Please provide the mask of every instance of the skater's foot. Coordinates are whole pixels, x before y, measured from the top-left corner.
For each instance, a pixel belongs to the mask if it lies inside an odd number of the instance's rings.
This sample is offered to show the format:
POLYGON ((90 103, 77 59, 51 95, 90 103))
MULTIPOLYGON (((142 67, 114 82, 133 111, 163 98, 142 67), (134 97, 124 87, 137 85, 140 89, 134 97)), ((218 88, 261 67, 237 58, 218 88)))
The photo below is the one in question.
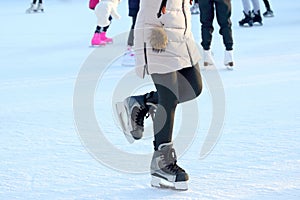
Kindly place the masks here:
POLYGON ((142 138, 144 130, 144 119, 151 115, 153 119, 154 117, 155 111, 156 110, 151 108, 156 107, 157 103, 157 93, 155 92, 151 92, 144 95, 135 96, 131 96, 127 98, 122 102, 120 102, 116 104, 116 108, 119 120, 123 131, 129 143, 131 143, 142 138))
POLYGON ((262 20, 261 13, 260 15, 260 10, 256 11, 258 12, 253 11, 253 15, 254 15, 252 19, 253 19, 253 24, 256 23, 260 24, 258 25, 263 25, 262 20))
POLYGON ((124 66, 134 66, 135 64, 135 54, 132 48, 130 47, 128 47, 126 52, 125 53, 123 57, 122 64, 124 66))
POLYGON ((267 17, 274 17, 274 14, 272 10, 268 10, 262 14, 264 15, 262 16, 267 17))
POLYGON ((205 67, 209 66, 213 66, 215 64, 212 54, 211 50, 204 50, 203 55, 204 65, 205 67))
POLYGON ((35 4, 32 3, 28 9, 27 8, 26 13, 30 13, 35 12, 33 11, 37 9, 36 8, 35 4))
POLYGON ((247 26, 251 27, 253 26, 253 19, 251 15, 251 14, 250 10, 247 14, 244 10, 243 12, 245 16, 240 22, 239 20, 239 25, 241 26, 245 26, 249 25, 247 26))
POLYGON ((108 44, 113 42, 113 39, 111 38, 106 37, 106 32, 101 32, 100 35, 101 40, 106 43, 108 43, 108 44))
POLYGON ((105 42, 101 40, 100 33, 96 33, 98 32, 94 33, 93 37, 91 41, 91 45, 94 46, 98 46, 107 44, 105 42))
POLYGON ((152 158, 151 165, 150 170, 151 168, 151 177, 152 175, 151 185, 154 187, 163 187, 161 188, 169 187, 176 190, 187 190, 188 188, 188 184, 187 184, 189 177, 185 170, 178 166, 177 163, 177 159, 175 151, 173 147, 173 144, 171 142, 169 143, 160 144, 158 148, 154 153, 152 158))
POLYGON ((234 63, 233 60, 233 50, 227 50, 225 51, 224 60, 224 65, 228 68, 226 69, 233 70, 234 63))

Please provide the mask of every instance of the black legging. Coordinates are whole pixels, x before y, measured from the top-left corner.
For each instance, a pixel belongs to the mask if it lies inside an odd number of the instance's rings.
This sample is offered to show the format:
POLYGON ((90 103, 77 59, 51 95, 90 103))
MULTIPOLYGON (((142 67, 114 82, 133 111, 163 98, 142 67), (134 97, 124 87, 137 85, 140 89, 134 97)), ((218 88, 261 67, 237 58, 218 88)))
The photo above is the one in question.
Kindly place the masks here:
POLYGON ((172 141, 172 137, 174 120, 175 110, 178 103, 182 103, 193 99, 200 95, 202 88, 202 81, 200 72, 198 64, 193 67, 184 68, 178 71, 165 74, 152 74, 151 76, 156 88, 158 95, 158 105, 155 116, 153 124, 154 124, 154 147, 156 151, 160 144, 167 143, 172 141))
POLYGON ((267 10, 271 10, 270 5, 268 0, 263 0, 264 3, 267 10))
POLYGON ((127 43, 127 45, 132 47, 133 45, 134 47, 134 30, 136 22, 137 16, 137 15, 133 16, 132 17, 132 23, 128 38, 127 43))

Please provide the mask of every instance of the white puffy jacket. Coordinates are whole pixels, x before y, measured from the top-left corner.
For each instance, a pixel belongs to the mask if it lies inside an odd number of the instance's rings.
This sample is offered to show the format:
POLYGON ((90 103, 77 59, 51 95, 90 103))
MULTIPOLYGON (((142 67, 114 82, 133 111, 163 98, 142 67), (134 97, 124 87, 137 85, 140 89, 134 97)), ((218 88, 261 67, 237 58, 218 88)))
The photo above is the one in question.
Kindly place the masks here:
POLYGON ((196 64, 200 59, 200 55, 199 50, 194 40, 191 30, 191 18, 189 0, 167 0, 166 8, 166 12, 158 18, 157 13, 160 12, 160 8, 162 0, 140 0, 140 7, 135 28, 134 40, 136 56, 136 71, 139 76, 143 77, 147 74, 157 73, 161 74, 176 71, 196 64), (167 36, 167 45, 165 51, 161 52, 153 51, 150 41, 152 29, 159 27, 163 27, 167 36))

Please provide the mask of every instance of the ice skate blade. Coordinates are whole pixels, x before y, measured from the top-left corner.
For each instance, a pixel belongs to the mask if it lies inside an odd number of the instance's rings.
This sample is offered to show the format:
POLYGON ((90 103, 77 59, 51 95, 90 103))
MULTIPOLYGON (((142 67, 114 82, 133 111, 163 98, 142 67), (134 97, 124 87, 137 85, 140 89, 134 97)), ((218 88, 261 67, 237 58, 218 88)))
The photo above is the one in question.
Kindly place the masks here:
POLYGON ((188 186, 187 181, 175 182, 173 183, 166 180, 165 179, 154 176, 152 176, 151 185, 152 187, 161 188, 171 189, 180 191, 184 191, 188 190, 188 186))
POLYGON ((127 111, 125 107, 124 106, 123 102, 119 102, 117 103, 116 104, 116 113, 117 111, 118 120, 121 126, 123 132, 128 142, 131 144, 134 142, 134 138, 133 137, 128 129, 129 129, 128 126, 128 120, 124 119, 126 117, 121 113, 126 113, 127 115, 127 111))
POLYGON ((93 48, 98 48, 105 47, 106 44, 100 44, 98 45, 91 45, 88 47, 93 48))

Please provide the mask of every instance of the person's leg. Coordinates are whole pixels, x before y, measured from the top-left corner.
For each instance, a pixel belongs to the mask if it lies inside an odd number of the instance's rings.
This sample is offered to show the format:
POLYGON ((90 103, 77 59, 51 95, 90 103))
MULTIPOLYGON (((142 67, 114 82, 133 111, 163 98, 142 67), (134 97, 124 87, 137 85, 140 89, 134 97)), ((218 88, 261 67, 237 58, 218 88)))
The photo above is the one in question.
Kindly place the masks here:
POLYGON ((253 11, 254 13, 258 13, 260 11, 260 7, 259 0, 251 0, 253 7, 253 11))
POLYGON ((263 0, 263 1, 265 5, 266 10, 271 10, 271 8, 268 0, 263 0))
POLYGON ((214 10, 213 1, 209 0, 203 0, 199 1, 200 14, 201 30, 201 34, 202 40, 201 44, 204 50, 209 50, 210 48, 211 43, 212 39, 212 35, 214 28, 213 29, 214 10))
POLYGON ((39 0, 39 4, 42 4, 43 3, 42 0, 39 0))
POLYGON ((219 33, 221 34, 223 38, 223 42, 225 46, 228 51, 233 49, 233 44, 232 29, 231 27, 232 25, 230 17, 231 17, 231 0, 217 0, 215 1, 216 13, 217 21, 220 27, 219 33))
POLYGON ((169 73, 165 74, 152 74, 151 76, 157 90, 158 99, 158 103, 153 124, 154 124, 154 128, 155 148, 156 150, 162 143, 168 143, 172 141, 172 137, 174 120, 175 110, 178 103, 182 103, 194 99, 199 96, 202 90, 202 80, 200 72, 199 65, 198 64, 192 67, 184 68, 176 72, 169 73))
POLYGON ((165 74, 152 74, 151 76, 156 88, 158 97, 158 104, 156 109, 155 116, 153 121, 154 135, 154 149, 157 150, 160 145, 164 143, 169 143, 172 141, 172 137, 174 120, 175 110, 178 103, 178 98, 177 100, 178 92, 178 85, 177 72, 172 72, 165 74))
POLYGON ((194 99, 200 95, 202 91, 202 79, 200 71, 199 64, 197 63, 196 65, 192 67, 184 68, 178 71, 178 99, 179 103, 182 103, 194 99))
POLYGON ((108 38, 106 35, 106 33, 110 25, 112 20, 112 16, 109 16, 108 21, 109 19, 110 23, 109 25, 102 28, 100 34, 101 40, 106 43, 112 43, 113 41, 113 39, 112 38, 108 38))
POLYGON ((253 19, 253 23, 258 22, 261 26, 262 24, 262 19, 260 11, 260 5, 258 0, 251 0, 253 5, 253 15, 254 13, 253 19))
POLYGON ((128 46, 132 47, 134 44, 134 29, 136 21, 137 16, 132 16, 132 23, 128 38, 127 43, 128 46))
POLYGON ((263 14, 264 17, 273 17, 274 15, 268 0, 264 0, 264 5, 265 3, 266 10, 263 14))
POLYGON ((253 26, 253 22, 251 10, 250 4, 250 0, 242 0, 243 8, 243 12, 245 16, 242 20, 239 21, 239 25, 241 26, 245 26, 243 25, 248 24, 248 26, 253 26))
POLYGON ((173 184, 175 189, 182 190, 188 190, 187 182, 189 178, 185 170, 177 165, 177 159, 175 151, 173 147, 172 138, 174 122, 175 112, 177 104, 193 99, 201 93, 202 87, 202 82, 198 64, 196 66, 182 69, 178 71, 165 74, 152 74, 151 76, 157 90, 158 98, 158 103, 153 123, 154 129, 154 152, 151 163, 151 173, 152 179, 151 184, 152 186, 161 187, 162 180, 167 181, 173 184))
POLYGON ((36 4, 37 0, 33 0, 32 4, 36 4))
POLYGON ((247 13, 251 12, 250 0, 242 0, 243 9, 244 13, 249 14, 247 13))

